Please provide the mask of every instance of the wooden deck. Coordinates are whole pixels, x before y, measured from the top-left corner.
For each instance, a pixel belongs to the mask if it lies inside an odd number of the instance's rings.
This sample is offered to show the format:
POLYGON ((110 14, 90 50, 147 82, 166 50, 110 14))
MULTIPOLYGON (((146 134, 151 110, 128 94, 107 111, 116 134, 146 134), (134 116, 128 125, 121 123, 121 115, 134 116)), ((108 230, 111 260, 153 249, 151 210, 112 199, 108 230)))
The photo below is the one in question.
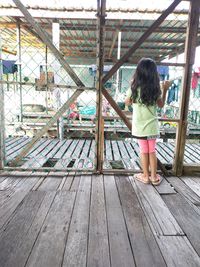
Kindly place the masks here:
POLYGON ((175 177, 165 178, 159 186, 145 185, 135 180, 130 176, 112 176, 70 175, 56 176, 52 173, 35 173, 5 172, 0 174, 0 267, 21 267, 25 266, 44 267, 56 267, 61 266, 72 267, 123 267, 165 267, 180 267, 200 267, 200 178, 185 177, 180 179, 175 177))
MULTIPOLYGON (((95 141, 91 139, 66 139, 62 141, 58 139, 53 139, 43 138, 35 144, 33 148, 21 163, 21 167, 25 169, 34 169, 46 167, 53 167, 56 169, 91 169, 94 167, 95 149, 95 141)), ((140 170, 139 153, 138 144, 134 141, 130 139, 124 141, 106 140, 104 146, 104 169, 114 169, 119 168, 123 169, 140 170)), ((27 137, 21 137, 17 138, 11 137, 6 139, 6 160, 8 163, 14 159, 31 139, 27 137)), ((158 142, 157 147, 157 158, 164 164, 173 164, 174 150, 175 147, 174 143, 170 143, 158 142)), ((185 152, 184 163, 189 164, 200 164, 200 144, 187 144, 185 152)))

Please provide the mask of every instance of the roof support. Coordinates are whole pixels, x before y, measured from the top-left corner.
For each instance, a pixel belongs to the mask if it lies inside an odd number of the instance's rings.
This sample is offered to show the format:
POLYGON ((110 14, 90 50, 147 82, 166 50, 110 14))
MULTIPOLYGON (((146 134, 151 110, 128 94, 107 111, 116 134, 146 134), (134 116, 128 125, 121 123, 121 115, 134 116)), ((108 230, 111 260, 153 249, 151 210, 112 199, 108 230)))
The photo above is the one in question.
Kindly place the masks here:
POLYGON ((180 110, 180 122, 178 126, 176 141, 176 150, 174 164, 174 171, 176 175, 181 176, 183 171, 183 164, 185 145, 186 139, 186 135, 188 122, 187 122, 189 102, 190 98, 191 84, 192 71, 192 67, 194 63, 197 42, 197 38, 199 22, 200 14, 199 15, 200 4, 199 0, 193 0, 190 4, 189 17, 189 21, 187 30, 187 34, 185 52, 185 59, 186 65, 185 65, 183 81, 182 89, 181 93, 180 110))
POLYGON ((96 62, 97 66, 96 81, 97 96, 96 113, 97 118, 96 125, 96 152, 95 163, 96 171, 101 174, 103 166, 104 142, 104 125, 102 115, 102 85, 103 87, 102 80, 103 76, 104 54, 104 50, 105 28, 105 24, 106 0, 97 0, 97 58, 96 62))
MULTIPOLYGON (((2 169, 4 168, 5 158, 5 122, 4 105, 4 88, 3 84, 0 84, 0 169, 2 169)), ((0 39, 0 80, 2 80, 3 70, 2 62, 1 57, 1 36, 0 39)))
POLYGON ((140 46, 152 33, 156 28, 158 28, 165 19, 175 8, 181 1, 182 0, 174 0, 174 1, 162 14, 148 29, 139 39, 127 52, 125 55, 120 58, 120 59, 103 78, 103 83, 104 83, 110 79, 111 77, 123 64, 140 46))
MULTIPOLYGON (((114 49, 116 41, 117 41, 117 38, 119 38, 119 34, 120 30, 121 27, 115 31, 112 42, 108 57, 108 58, 112 58, 113 49, 114 49)), ((120 26, 121 26, 123 22, 123 20, 120 20, 120 24, 119 22, 120 26)))

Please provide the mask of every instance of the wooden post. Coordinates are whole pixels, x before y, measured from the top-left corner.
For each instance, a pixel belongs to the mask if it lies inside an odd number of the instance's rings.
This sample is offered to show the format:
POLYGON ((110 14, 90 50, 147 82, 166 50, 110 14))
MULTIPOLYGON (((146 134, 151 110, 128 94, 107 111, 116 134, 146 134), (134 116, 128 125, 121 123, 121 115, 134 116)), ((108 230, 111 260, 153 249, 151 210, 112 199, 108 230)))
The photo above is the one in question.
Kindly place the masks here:
POLYGON ((105 24, 106 0, 97 0, 97 59, 96 63, 97 65, 96 82, 97 96, 96 115, 97 119, 96 124, 96 155, 95 166, 96 170, 98 173, 102 172, 103 161, 102 161, 104 150, 103 152, 103 148, 102 143, 104 142, 103 138, 104 126, 102 122, 102 79, 103 75, 104 57, 104 42, 105 24))
MULTIPOLYGON (((4 88, 3 84, 0 84, 0 169, 2 169, 4 168, 5 158, 5 123, 4 106, 4 88)), ((0 80, 2 80, 3 70, 1 50, 1 36, 0 38, 0 80)))
POLYGON ((189 18, 187 30, 187 34, 185 46, 185 67, 181 94, 180 109, 180 122, 177 129, 176 146, 174 164, 174 171, 177 176, 181 176, 183 171, 183 163, 185 146, 186 138, 187 124, 188 124, 187 120, 189 103, 191 86, 192 67, 194 63, 197 41, 200 11, 200 4, 199 0, 194 0, 190 2, 189 18))
MULTIPOLYGON (((52 41, 56 48, 59 50, 60 46, 60 26, 58 22, 53 22, 52 25, 52 41)), ((60 64, 57 59, 53 56, 53 64, 54 76, 54 80, 56 84, 60 84, 61 82, 60 71, 61 67, 60 64)), ((64 118, 60 117, 57 122, 57 127, 58 135, 60 140, 63 140, 64 136, 64 124, 63 119, 64 118)), ((56 108, 59 109, 62 105, 61 90, 60 88, 56 88, 55 87, 54 92, 56 99, 56 108)))
POLYGON ((22 90, 23 88, 21 82, 22 84, 22 62, 21 53, 22 55, 21 50, 21 28, 20 23, 17 23, 17 54, 19 63, 18 67, 19 79, 20 85, 19 83, 20 97, 20 117, 19 119, 21 123, 23 120, 23 105, 22 96, 23 98, 22 90))

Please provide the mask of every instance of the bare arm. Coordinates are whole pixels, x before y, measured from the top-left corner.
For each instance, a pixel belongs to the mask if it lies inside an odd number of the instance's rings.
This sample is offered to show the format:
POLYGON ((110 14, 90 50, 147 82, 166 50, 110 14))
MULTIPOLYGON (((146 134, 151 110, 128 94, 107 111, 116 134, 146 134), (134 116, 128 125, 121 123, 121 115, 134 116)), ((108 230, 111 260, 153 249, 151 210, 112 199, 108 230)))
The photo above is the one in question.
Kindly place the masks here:
POLYGON ((129 97, 128 96, 125 100, 125 105, 128 106, 132 105, 133 102, 131 98, 129 97))
POLYGON ((167 91, 171 85, 172 83, 172 81, 167 81, 169 80, 165 81, 161 84, 161 88, 162 92, 161 99, 160 97, 157 101, 157 106, 161 108, 165 105, 166 95, 167 91))

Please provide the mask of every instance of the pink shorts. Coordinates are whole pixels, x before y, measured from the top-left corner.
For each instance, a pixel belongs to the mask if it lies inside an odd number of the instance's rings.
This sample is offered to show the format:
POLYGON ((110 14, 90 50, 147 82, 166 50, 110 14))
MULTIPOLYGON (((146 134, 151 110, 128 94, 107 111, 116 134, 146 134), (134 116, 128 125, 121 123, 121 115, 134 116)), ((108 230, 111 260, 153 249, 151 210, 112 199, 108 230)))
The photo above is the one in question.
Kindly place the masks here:
POLYGON ((155 151, 156 139, 151 139, 147 140, 143 139, 138 139, 138 143, 140 148, 140 152, 143 153, 154 153, 155 151))

